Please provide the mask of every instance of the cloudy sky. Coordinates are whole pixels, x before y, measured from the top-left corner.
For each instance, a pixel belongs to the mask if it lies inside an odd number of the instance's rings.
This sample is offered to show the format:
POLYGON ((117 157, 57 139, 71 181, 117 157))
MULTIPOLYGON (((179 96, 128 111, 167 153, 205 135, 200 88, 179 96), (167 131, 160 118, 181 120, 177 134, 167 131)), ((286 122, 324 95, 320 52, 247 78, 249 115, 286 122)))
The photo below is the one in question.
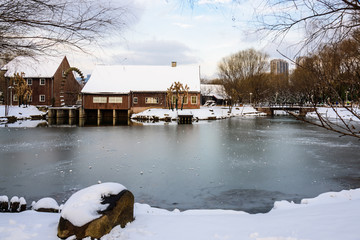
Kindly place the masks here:
POLYGON ((257 13, 264 10, 260 0, 199 0, 192 6, 185 1, 175 0, 133 0, 131 8, 133 13, 126 30, 107 39, 102 44, 101 49, 95 49, 92 56, 84 56, 80 58, 78 53, 68 54, 70 64, 79 66, 86 74, 90 73, 96 64, 147 65, 170 65, 173 60, 180 64, 195 64, 200 66, 202 77, 210 79, 217 76, 217 65, 222 58, 239 51, 251 48, 269 53, 270 58, 282 58, 277 49, 286 54, 292 38, 289 34, 289 42, 283 41, 279 47, 279 41, 273 42, 263 34, 255 33, 256 27, 255 18, 257 13))

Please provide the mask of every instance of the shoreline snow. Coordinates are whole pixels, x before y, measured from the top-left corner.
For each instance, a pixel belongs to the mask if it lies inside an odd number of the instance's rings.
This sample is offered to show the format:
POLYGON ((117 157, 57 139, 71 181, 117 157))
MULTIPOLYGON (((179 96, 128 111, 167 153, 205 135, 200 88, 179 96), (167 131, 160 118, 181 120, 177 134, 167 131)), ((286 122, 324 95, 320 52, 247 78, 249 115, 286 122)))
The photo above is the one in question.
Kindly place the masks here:
MULTIPOLYGON (((101 239, 106 240, 134 239, 161 240, 170 239, 174 240, 193 239, 200 240, 219 239, 230 240, 234 239, 251 240, 316 240, 320 239, 333 240, 359 240, 360 232, 358 225, 358 217, 360 213, 360 189, 346 190, 338 192, 328 192, 311 199, 303 199, 300 204, 283 201, 275 202, 274 207, 270 212, 263 214, 249 214, 245 212, 228 210, 189 210, 182 212, 176 209, 172 211, 151 207, 146 204, 135 203, 135 221, 129 224, 123 229, 118 226, 101 239)), ((42 213, 31 210, 20 213, 0 213, 0 239, 6 240, 26 239, 53 240, 57 239, 57 226, 61 213, 42 213)))
MULTIPOLYGON (((173 121, 177 119, 178 115, 192 115, 195 120, 215 120, 224 119, 232 117, 257 117, 266 116, 266 114, 258 111, 251 106, 245 105, 243 106, 233 107, 230 113, 229 107, 221 106, 205 107, 203 106, 199 109, 193 109, 175 110, 152 108, 154 109, 149 109, 131 116, 131 121, 138 122, 140 120, 143 125, 147 125, 146 121, 150 121, 156 124, 166 123, 167 125, 169 120, 173 121)), ((13 123, 7 123, 7 119, 5 116, 5 106, 0 104, 0 126, 13 127, 36 127, 46 123, 46 120, 28 120, 35 116, 43 116, 47 113, 41 111, 34 106, 22 107, 10 106, 8 116, 14 117, 18 120, 13 123)), ((336 108, 337 114, 331 107, 319 107, 318 110, 319 114, 330 120, 338 120, 340 115, 345 120, 360 122, 360 120, 354 115, 344 108, 336 108)), ((307 118, 316 120, 317 116, 315 112, 307 114, 307 118)), ((275 111, 275 115, 287 115, 286 111, 275 111)), ((360 112, 359 108, 355 108, 355 112, 360 112)))

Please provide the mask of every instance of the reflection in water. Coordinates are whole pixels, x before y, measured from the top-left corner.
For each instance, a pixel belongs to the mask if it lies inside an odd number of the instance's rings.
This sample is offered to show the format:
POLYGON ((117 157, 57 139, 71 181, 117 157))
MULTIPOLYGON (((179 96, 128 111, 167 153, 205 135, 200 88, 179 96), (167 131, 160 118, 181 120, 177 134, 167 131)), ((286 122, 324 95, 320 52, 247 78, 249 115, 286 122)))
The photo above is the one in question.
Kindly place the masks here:
POLYGON ((283 199, 297 201, 302 198, 315 196, 324 192, 359 187, 360 154, 358 142, 349 138, 341 138, 333 134, 288 118, 234 118, 220 121, 202 122, 189 125, 168 124, 143 126, 139 125, 113 126, 83 128, 75 127, 0 129, 0 195, 23 196, 30 202, 49 195, 60 202, 66 200, 73 192, 98 182, 112 181, 121 183, 134 193, 136 201, 168 209, 213 208, 244 210, 250 212, 267 212, 273 205, 274 201, 283 199))

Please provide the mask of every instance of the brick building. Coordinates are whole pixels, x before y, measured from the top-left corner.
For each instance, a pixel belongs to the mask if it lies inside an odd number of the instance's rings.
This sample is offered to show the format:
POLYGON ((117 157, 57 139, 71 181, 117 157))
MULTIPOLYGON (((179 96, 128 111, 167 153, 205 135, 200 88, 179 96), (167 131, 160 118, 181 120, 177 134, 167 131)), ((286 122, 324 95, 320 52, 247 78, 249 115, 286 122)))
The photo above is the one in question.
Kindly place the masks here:
POLYGON ((28 104, 39 106, 57 106, 72 105, 76 104, 81 89, 81 85, 75 78, 71 71, 64 80, 63 77, 64 72, 70 68, 70 65, 66 57, 58 58, 40 56, 42 57, 27 57, 19 56, 12 60, 1 69, 5 74, 6 89, 5 96, 5 103, 15 105, 19 103, 10 80, 16 73, 22 74, 28 85, 32 89, 32 94, 28 100, 28 104))
POLYGON ((169 104, 167 100, 167 89, 175 82, 179 82, 189 87, 188 95, 180 100, 183 101, 183 108, 190 109, 196 109, 200 108, 200 85, 199 66, 119 66, 121 65, 110 66, 98 65, 94 70, 89 80, 82 90, 82 101, 85 112, 97 110, 105 113, 108 111, 110 115, 115 111, 126 111, 128 115, 131 112, 136 113, 149 108, 168 108, 169 104))

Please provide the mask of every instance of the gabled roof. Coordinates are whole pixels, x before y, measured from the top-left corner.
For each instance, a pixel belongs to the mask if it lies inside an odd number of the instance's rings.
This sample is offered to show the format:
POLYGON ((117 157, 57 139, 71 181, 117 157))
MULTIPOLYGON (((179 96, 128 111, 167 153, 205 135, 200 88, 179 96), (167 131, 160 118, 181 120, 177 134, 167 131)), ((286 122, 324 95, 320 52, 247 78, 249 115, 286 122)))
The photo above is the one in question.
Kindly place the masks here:
POLYGON ((191 65, 171 67, 172 66, 147 66, 127 65, 128 66, 115 65, 111 66, 97 65, 92 73, 90 78, 82 90, 82 93, 91 93, 93 94, 98 93, 102 94, 111 93, 128 93, 132 91, 135 92, 152 92, 165 91, 175 82, 181 82, 185 87, 186 83, 189 87, 189 91, 193 91, 200 92, 200 84, 199 67, 191 65))
POLYGON ((53 77, 64 58, 65 57, 59 58, 47 57, 43 56, 31 57, 18 56, 4 66, 1 70, 7 70, 4 77, 13 77, 15 73, 24 73, 26 78, 49 78, 53 77))

